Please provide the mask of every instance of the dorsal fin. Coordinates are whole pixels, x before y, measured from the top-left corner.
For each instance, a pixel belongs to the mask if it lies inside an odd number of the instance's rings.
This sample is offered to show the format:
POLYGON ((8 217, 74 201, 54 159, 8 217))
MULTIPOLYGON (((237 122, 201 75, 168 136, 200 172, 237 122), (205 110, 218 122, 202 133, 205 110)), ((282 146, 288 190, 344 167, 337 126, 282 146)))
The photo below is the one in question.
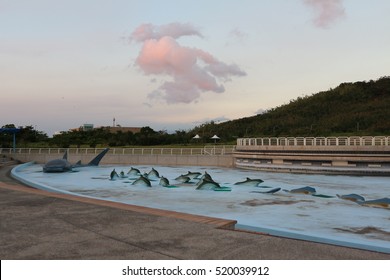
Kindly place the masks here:
POLYGON ((101 160, 107 152, 108 152, 109 148, 104 149, 100 154, 99 154, 88 163, 88 166, 98 166, 101 160))

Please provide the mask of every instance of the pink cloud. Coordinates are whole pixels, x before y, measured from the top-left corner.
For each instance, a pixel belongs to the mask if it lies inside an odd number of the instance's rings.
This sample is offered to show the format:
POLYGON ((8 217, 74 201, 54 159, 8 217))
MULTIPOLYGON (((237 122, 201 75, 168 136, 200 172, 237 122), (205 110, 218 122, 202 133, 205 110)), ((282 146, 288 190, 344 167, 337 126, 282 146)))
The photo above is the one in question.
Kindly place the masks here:
POLYGON ((314 24, 318 27, 325 28, 335 21, 345 16, 345 10, 343 6, 343 0, 303 0, 304 4, 305 4, 312 8, 316 15, 316 16, 313 20, 314 24))
POLYGON ((203 36, 195 28, 187 24, 173 23, 161 26, 156 26, 149 24, 144 24, 140 26, 132 33, 131 40, 143 43, 141 50, 136 60, 135 64, 147 75, 157 75, 164 78, 163 84, 149 95, 150 98, 157 98, 165 100, 168 103, 186 103, 197 102, 202 92, 208 92, 223 93, 225 89, 222 83, 230 80, 232 76, 244 76, 247 74, 235 64, 227 64, 217 59, 211 54, 200 49, 181 46, 176 40, 182 36, 203 36))
POLYGON ((190 36, 194 35, 196 36, 203 37, 199 31, 196 28, 189 24, 175 23, 171 23, 165 25, 157 26, 150 24, 143 24, 136 28, 133 32, 130 39, 141 42, 151 39, 159 39, 165 36, 171 37, 175 39, 184 36, 190 36))

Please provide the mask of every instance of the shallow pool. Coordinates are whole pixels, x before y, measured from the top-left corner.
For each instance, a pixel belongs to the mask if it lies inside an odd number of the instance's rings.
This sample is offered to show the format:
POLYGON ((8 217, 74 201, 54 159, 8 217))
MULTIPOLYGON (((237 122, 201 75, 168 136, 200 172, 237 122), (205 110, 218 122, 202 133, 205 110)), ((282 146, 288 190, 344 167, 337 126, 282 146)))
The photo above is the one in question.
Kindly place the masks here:
POLYGON ((160 176, 167 177, 174 188, 161 187, 157 178, 151 181, 151 188, 133 184, 135 176, 110 181, 110 174, 114 167, 118 174, 122 171, 126 174, 132 166, 104 166, 79 168, 76 172, 60 173, 43 173, 41 164, 27 164, 13 169, 13 175, 35 187, 136 205, 181 212, 237 220, 237 228, 242 228, 269 233, 275 235, 372 250, 390 253, 390 209, 363 206, 351 201, 338 198, 337 194, 342 195, 354 193, 362 196, 367 200, 390 197, 390 181, 388 177, 366 177, 288 174, 218 168, 200 167, 135 166, 143 173, 147 173, 153 168, 157 170, 160 176), (205 170, 221 187, 230 187, 231 191, 196 190, 198 179, 193 179, 185 184, 174 179, 180 175, 185 174, 189 171, 204 174, 205 170), (315 187, 317 196, 289 192, 305 186, 315 187), (238 185, 234 184, 243 181, 247 178, 264 180, 259 186, 238 185), (273 194, 264 193, 274 188, 282 188, 273 194))

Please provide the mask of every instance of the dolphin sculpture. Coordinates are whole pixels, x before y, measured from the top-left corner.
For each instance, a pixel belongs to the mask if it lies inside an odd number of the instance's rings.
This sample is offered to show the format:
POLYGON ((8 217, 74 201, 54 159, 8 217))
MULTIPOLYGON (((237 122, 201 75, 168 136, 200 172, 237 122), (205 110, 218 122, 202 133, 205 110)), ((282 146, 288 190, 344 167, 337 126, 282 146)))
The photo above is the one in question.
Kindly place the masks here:
POLYGON ((223 191, 231 191, 231 188, 227 187, 223 187, 218 184, 217 182, 208 180, 209 179, 202 179, 197 186, 196 190, 206 190, 223 191))
POLYGON ((365 198, 357 194, 338 195, 337 193, 337 197, 341 199, 348 200, 355 202, 364 202, 365 200, 365 198))
POLYGON ((169 181, 166 177, 162 176, 160 179, 159 184, 160 185, 164 187, 168 186, 169 185, 169 181))
POLYGON ((115 180, 119 179, 119 175, 117 173, 115 169, 113 169, 110 174, 110 180, 115 180))
POLYGON ((316 193, 316 192, 315 188, 307 186, 305 187, 300 188, 289 190, 291 191, 285 190, 284 191, 292 193, 304 194, 308 194, 312 195, 316 193))
POLYGON ((279 187, 275 188, 274 188, 270 190, 266 191, 252 191, 252 193, 260 193, 269 194, 273 194, 281 190, 281 188, 279 187))
POLYGON ((137 185, 151 187, 151 183, 150 180, 142 175, 140 175, 140 177, 133 182, 132 185, 137 185))
POLYGON ((176 178, 174 179, 177 181, 184 183, 188 183, 191 179, 190 177, 183 175, 181 175, 176 178))
POLYGON ((212 180, 213 182, 213 180, 210 174, 206 173, 208 172, 206 170, 203 175, 202 175, 200 179, 205 179, 212 180))
POLYGON ((209 182, 213 182, 217 184, 218 184, 206 171, 205 173, 196 184, 197 187, 199 187, 204 181, 209 182))
POLYGON ((146 177, 151 180, 154 179, 160 178, 159 172, 152 167, 152 169, 148 172, 146 177))
POLYGON ((160 185, 167 188, 177 188, 177 186, 171 185, 170 185, 169 181, 166 177, 162 176, 161 177, 159 182, 159 186, 160 185))
POLYGON ((127 173, 127 175, 135 176, 139 176, 141 173, 139 169, 131 167, 131 168, 127 173))
POLYGON ((185 173, 184 176, 186 176, 190 178, 191 179, 196 179, 202 174, 199 172, 192 172, 188 171, 186 175, 185 173))
POLYGON ((259 179, 250 179, 248 176, 245 181, 237 182, 233 185, 238 185, 253 186, 257 187, 260 183, 264 182, 263 180, 259 179))
POLYGON ((81 164, 81 161, 79 161, 74 165, 73 165, 68 161, 67 156, 68 156, 67 151, 64 154, 63 158, 61 159, 56 159, 48 161, 47 163, 43 165, 43 172, 48 173, 56 173, 72 171, 72 168, 77 167, 94 166, 98 166, 101 160, 107 152, 108 152, 109 148, 106 148, 94 158, 87 164, 85 165, 81 164))
POLYGON ((390 208, 390 198, 382 198, 378 199, 365 201, 357 201, 357 203, 363 206, 376 207, 386 208, 390 208))

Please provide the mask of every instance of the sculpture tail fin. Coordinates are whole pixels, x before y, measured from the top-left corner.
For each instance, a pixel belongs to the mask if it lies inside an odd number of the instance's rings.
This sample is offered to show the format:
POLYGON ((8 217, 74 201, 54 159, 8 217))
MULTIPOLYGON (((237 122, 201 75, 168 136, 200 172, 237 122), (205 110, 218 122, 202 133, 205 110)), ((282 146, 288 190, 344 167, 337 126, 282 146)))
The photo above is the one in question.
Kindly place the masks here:
POLYGON ((106 148, 88 163, 88 166, 98 166, 101 160, 105 155, 108 152, 109 148, 106 148))

